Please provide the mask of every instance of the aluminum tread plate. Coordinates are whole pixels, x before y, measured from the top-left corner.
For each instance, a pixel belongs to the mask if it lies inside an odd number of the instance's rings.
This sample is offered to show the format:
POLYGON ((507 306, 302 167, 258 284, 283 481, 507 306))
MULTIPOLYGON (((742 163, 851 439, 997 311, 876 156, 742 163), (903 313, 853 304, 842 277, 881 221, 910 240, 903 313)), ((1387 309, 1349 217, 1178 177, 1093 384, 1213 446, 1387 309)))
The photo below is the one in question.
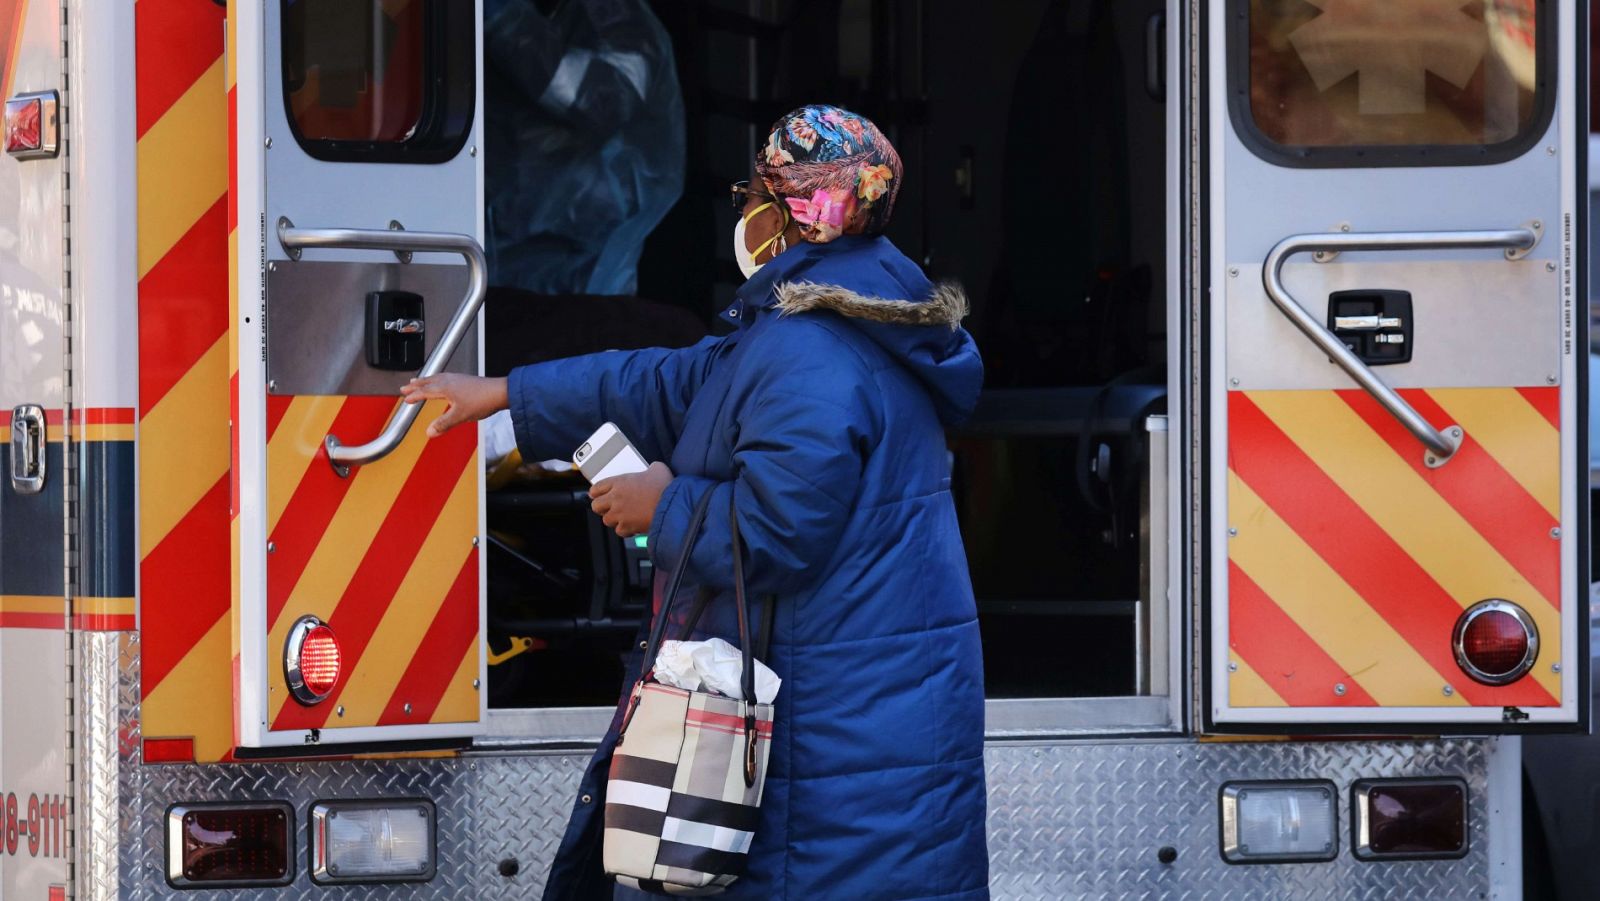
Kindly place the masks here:
MULTIPOLYGON (((996 899, 1281 899, 1474 898, 1488 896, 1487 806, 1488 741, 1461 739, 1444 741, 1194 743, 1186 740, 991 745, 987 753, 991 882, 996 899), (1340 787, 1340 856, 1330 863, 1268 866, 1228 866, 1217 850, 1217 791, 1225 779, 1313 778, 1332 778, 1340 787), (1470 854, 1462 860, 1381 864, 1358 863, 1349 853, 1348 785, 1358 777, 1462 775, 1472 796, 1470 854), (1165 845, 1178 850, 1175 864, 1161 865, 1156 852, 1165 845)), ((588 756, 580 753, 484 754, 460 758, 141 767, 136 728, 122 731, 117 793, 123 837, 118 863, 121 898, 239 899, 253 892, 172 891, 163 880, 163 812, 171 802, 216 799, 280 799, 294 804, 301 837, 293 886, 259 892, 260 897, 525 899, 539 896, 588 756), (305 814, 311 801, 325 797, 420 796, 432 797, 438 806, 439 874, 427 886, 313 886, 305 874, 305 814), (498 875, 498 862, 516 857, 521 872, 511 879, 498 875)), ((137 723, 137 659, 124 652, 119 689, 124 723, 137 723)), ((93 728, 109 728, 106 718, 96 718, 93 728)), ((91 890, 79 897, 111 897, 91 890)))

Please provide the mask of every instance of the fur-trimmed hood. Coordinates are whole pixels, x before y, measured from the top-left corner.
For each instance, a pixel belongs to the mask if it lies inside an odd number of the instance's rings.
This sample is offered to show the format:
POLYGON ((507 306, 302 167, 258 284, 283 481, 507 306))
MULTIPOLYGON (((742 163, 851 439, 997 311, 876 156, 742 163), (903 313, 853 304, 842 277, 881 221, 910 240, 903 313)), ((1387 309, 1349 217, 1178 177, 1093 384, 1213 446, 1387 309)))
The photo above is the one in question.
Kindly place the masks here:
POLYGON ((912 301, 864 295, 840 286, 798 281, 775 285, 776 309, 784 316, 816 310, 830 310, 848 318, 894 325, 923 326, 943 326, 953 331, 957 329, 970 310, 963 288, 953 283, 937 283, 924 301, 912 301))
MULTIPOLYGON (((954 283, 931 284, 918 266, 882 237, 844 236, 826 244, 808 244, 788 250, 766 265, 737 294, 743 305, 767 310, 767 316, 836 315, 864 334, 919 381, 933 401, 941 421, 951 426, 967 419, 976 404, 983 378, 982 364, 972 337, 960 326, 969 309, 965 292, 954 283)), ((728 320, 740 328, 750 327, 757 317, 735 315, 728 320)))

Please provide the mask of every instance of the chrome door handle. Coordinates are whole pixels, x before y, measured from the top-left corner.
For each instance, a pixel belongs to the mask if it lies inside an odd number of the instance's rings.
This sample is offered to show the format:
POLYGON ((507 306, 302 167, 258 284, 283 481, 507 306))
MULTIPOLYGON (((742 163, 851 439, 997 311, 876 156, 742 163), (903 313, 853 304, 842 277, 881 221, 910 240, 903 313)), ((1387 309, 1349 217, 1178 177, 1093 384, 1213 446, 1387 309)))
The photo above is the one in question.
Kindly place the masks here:
MULTIPOLYGON (((298 260, 303 249, 358 249, 388 251, 398 254, 417 252, 444 252, 460 254, 468 265, 469 282, 466 293, 433 351, 427 358, 416 378, 427 378, 442 371, 468 331, 483 302, 487 287, 487 265, 484 253, 475 238, 462 234, 350 228, 299 228, 287 219, 279 218, 277 228, 279 241, 293 260, 298 260)), ((372 463, 391 453, 404 439, 420 412, 422 405, 403 403, 374 440, 358 445, 347 445, 330 433, 324 440, 330 462, 341 477, 348 475, 350 467, 372 463)))
POLYGON ((1366 233, 1327 233, 1292 235, 1277 243, 1265 258, 1262 277, 1268 298, 1296 327, 1426 447, 1425 464, 1432 469, 1444 465, 1460 447, 1464 436, 1460 426, 1434 427, 1327 328, 1310 314, 1291 296, 1282 281, 1282 266, 1292 256, 1304 253, 1338 253, 1348 251, 1390 251, 1480 249, 1507 249, 1507 259, 1519 259, 1539 244, 1539 225, 1499 230, 1366 233))
POLYGON ((34 495, 44 490, 47 474, 46 466, 47 424, 44 410, 40 405, 24 404, 13 409, 11 419, 10 462, 12 487, 19 494, 34 495))

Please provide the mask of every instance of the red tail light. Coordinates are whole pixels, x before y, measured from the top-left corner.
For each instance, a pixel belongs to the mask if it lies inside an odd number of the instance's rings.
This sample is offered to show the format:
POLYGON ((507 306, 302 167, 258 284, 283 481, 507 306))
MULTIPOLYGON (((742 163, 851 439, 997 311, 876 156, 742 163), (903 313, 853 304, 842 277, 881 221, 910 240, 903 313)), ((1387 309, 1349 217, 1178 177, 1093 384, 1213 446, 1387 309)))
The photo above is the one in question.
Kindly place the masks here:
POLYGON ((1527 674, 1538 656, 1538 630, 1527 612, 1517 605, 1505 600, 1492 599, 1480 602, 1467 609, 1458 620, 1454 630, 1453 645, 1457 663, 1466 674, 1476 681, 1491 685, 1505 685, 1527 674))
POLYGON ((167 817, 167 879, 174 887, 210 887, 284 885, 292 880, 293 812, 286 803, 270 802, 178 804, 168 809, 167 817))
POLYGON ((1356 858, 1365 860, 1437 858, 1456 858, 1466 855, 1468 848, 1468 794, 1465 782, 1455 778, 1357 780, 1352 787, 1355 840, 1353 848, 1356 858))
POLYGON ((319 703, 329 696, 338 683, 342 668, 342 655, 336 635, 330 627, 313 616, 304 616, 292 626, 285 648, 285 679, 291 694, 300 703, 308 705, 319 703))

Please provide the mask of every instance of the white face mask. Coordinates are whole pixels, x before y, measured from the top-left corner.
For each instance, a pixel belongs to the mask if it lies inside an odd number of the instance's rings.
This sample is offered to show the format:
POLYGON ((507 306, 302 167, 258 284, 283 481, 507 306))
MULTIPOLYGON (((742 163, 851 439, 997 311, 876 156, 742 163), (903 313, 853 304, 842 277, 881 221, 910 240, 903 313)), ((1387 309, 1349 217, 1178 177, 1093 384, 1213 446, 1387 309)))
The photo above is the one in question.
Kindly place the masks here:
MULTIPOLYGON (((734 244, 735 258, 744 277, 749 280, 764 265, 756 262, 755 257, 765 252, 768 248, 781 239, 783 231, 788 226, 787 215, 780 231, 764 242, 753 253, 748 249, 745 238, 748 220, 774 204, 770 201, 759 206, 748 214, 741 217, 736 224, 734 231, 734 244)), ((784 246, 780 244, 778 252, 782 252, 784 246)))

